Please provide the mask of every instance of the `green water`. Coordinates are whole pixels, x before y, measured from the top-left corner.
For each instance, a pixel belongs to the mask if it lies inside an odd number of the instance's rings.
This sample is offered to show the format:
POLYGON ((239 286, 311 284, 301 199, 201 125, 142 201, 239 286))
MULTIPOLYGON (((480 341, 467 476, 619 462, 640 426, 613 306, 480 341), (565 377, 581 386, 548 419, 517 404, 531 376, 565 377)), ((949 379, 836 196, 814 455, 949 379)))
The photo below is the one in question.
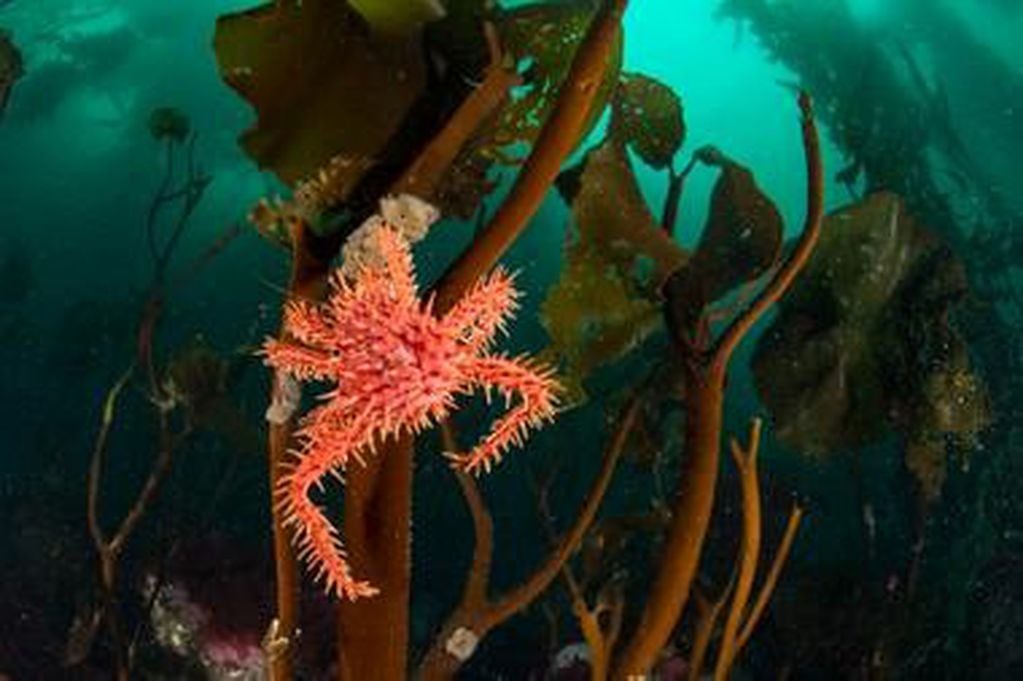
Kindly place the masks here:
MULTIPOLYGON (((764 418, 760 457, 764 544, 758 584, 777 546, 791 505, 807 510, 773 598, 732 677, 753 679, 1015 679, 1023 672, 1023 3, 1017 0, 631 0, 623 22, 622 73, 653 78, 680 103, 685 134, 671 162, 679 173, 702 147, 712 146, 751 173, 780 218, 786 254, 803 231, 807 188, 797 91, 814 98, 831 233, 818 249, 835 260, 811 262, 808 278, 820 289, 797 282, 780 313, 770 310, 731 358, 721 437, 744 432, 753 416, 764 418), (856 223, 849 207, 899 205, 857 237, 834 236, 856 223), (768 340, 774 332, 796 349, 790 365, 771 364, 768 340), (861 263, 853 282, 836 275, 847 262, 861 263)), ((266 678, 258 643, 274 613, 265 415, 271 377, 255 353, 277 331, 291 264, 287 250, 261 236, 246 217, 259 200, 292 192, 269 167, 261 168, 238 142, 257 114, 225 81, 213 48, 218 17, 254 6, 245 0, 0 0, 0 32, 21 56, 0 121, 0 679, 111 678, 127 640, 133 651, 131 678, 266 678), (99 523, 112 536, 170 440, 175 451, 120 558, 114 596, 106 609, 95 546, 86 520, 91 461, 105 454, 96 507, 99 523), (161 633, 160 608, 174 585, 200 613, 188 643, 177 646, 161 633), (152 113, 169 106, 187 118, 189 143, 153 138, 152 113), (105 402, 114 407, 108 433, 102 429, 105 402)), ((480 483, 496 528, 492 592, 507 590, 531 573, 566 532, 598 468, 625 402, 651 371, 663 378, 687 361, 700 365, 665 332, 660 291, 629 289, 647 313, 632 324, 635 341, 582 371, 587 399, 562 412, 480 483), (551 518, 545 523, 538 490, 547 484, 551 518)), ((577 575, 595 573, 586 596, 620 585, 625 595, 623 643, 635 630, 663 550, 665 524, 679 489, 684 489, 686 400, 659 383, 643 409, 644 433, 629 440, 594 527, 571 564, 577 575), (610 541, 612 520, 642 519, 614 536, 624 543, 587 565, 593 544, 610 541)), ((408 665, 423 654, 459 597, 472 550, 472 523, 434 428, 416 443, 408 665)), ((554 344, 548 302, 584 229, 570 196, 553 188, 501 261, 515 271, 525 297, 499 352, 539 354, 567 376, 572 350, 554 344)), ((557 652, 584 639, 559 578, 526 610, 491 631, 457 677, 466 679, 586 678, 552 671, 557 652)), ((482 217, 444 218, 413 251, 423 289, 441 275, 508 196, 520 166, 493 164, 482 217)), ((709 597, 723 593, 734 567, 743 513, 734 466, 722 455, 718 494, 697 581, 709 597)), ((334 678, 333 602, 303 576, 304 634, 300 678, 334 678)), ((721 172, 696 164, 669 232, 683 258, 692 257, 712 216, 710 199, 721 172)), ((481 71, 452 76, 452 49, 427 32, 417 56, 432 85, 465 96, 481 71)), ((669 195, 670 172, 624 151, 655 230, 669 195)), ((698 312, 718 333, 766 279, 734 281, 698 312)), ((664 647, 657 678, 674 679, 691 662, 694 634, 691 606, 664 647)), ((455 419, 465 438, 486 433, 498 411, 473 400, 455 419)), ((333 207, 332 228, 350 231, 370 213, 377 195, 333 207)), ((563 165, 566 170, 614 134, 610 107, 563 165)), ((612 260, 590 282, 593 329, 615 324, 601 303, 612 297, 592 282, 614 277, 612 260)), ((329 516, 341 517, 340 487, 328 486, 329 516)), ((635 245, 597 244, 631 258, 635 245)), ((727 250, 719 269, 742 260, 738 250, 727 250)), ((627 186, 602 190, 625 204, 627 186)), ((743 213, 739 222, 755 233, 761 223, 743 213)), ((427 123, 407 134, 423 144, 427 123)), ((450 115, 456 95, 434 106, 450 115)), ((533 2, 498 2, 507 11, 533 2)))

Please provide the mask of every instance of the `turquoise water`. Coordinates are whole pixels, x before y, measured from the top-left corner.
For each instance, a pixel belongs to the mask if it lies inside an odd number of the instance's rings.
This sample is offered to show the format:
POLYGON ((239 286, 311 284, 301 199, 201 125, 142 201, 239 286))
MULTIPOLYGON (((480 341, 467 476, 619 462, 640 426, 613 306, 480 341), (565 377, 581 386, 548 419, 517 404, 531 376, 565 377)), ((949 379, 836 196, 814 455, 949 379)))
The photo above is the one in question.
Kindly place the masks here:
MULTIPOLYGON (((805 280, 759 322, 731 360, 720 441, 745 432, 751 416, 765 418, 760 457, 764 542, 757 583, 764 577, 793 502, 807 510, 770 606, 732 671, 733 678, 1017 678, 1023 666, 1023 508, 1019 508, 1023 218, 1023 3, 1012 0, 632 0, 625 16, 622 72, 655 78, 680 100, 686 135, 671 164, 677 173, 707 144, 748 170, 776 208, 788 254, 804 226, 806 179, 796 91, 804 87, 815 102, 825 180, 822 196, 833 236, 861 223, 852 209, 879 205, 887 212, 847 241, 825 234, 805 280), (835 275, 850 261, 860 273, 835 275)), ((10 0, 0 3, 0 29, 21 56, 0 121, 0 398, 5 410, 0 481, 0 679, 107 678, 128 664, 131 678, 267 678, 259 643, 275 609, 265 435, 270 377, 255 353, 277 331, 290 268, 288 252, 258 234, 246 217, 261 198, 291 194, 270 169, 261 170, 237 140, 257 120, 251 106, 223 80, 213 48, 217 17, 254 6, 243 0, 160 3, 150 0, 10 0), (98 523, 112 537, 169 441, 175 451, 125 545, 112 591, 103 587, 87 517, 90 462, 105 457, 96 503, 98 523), (174 148, 173 185, 182 180, 190 143, 197 201, 183 212, 183 193, 161 193, 169 143, 174 148), (153 139, 152 114, 164 106, 186 115, 191 143, 153 139), (183 600, 203 614, 182 643, 167 638, 183 600), (147 215, 158 251, 171 242, 164 270, 147 237, 147 215), (112 420, 104 431, 104 404, 114 393, 112 420)), ((661 321, 661 291, 629 289, 646 314, 631 321, 634 341, 584 371, 587 400, 572 404, 480 483, 495 523, 495 594, 531 575, 576 515, 628 397, 651 371, 662 377, 702 362, 701 347, 679 348, 661 321), (539 511, 542 485, 549 484, 550 520, 539 511)), ((569 563, 587 582, 590 600, 611 583, 625 592, 623 644, 633 635, 664 551, 665 521, 685 484, 687 393, 672 392, 678 376, 644 397, 644 437, 633 434, 582 552, 569 563), (606 546, 622 517, 622 547, 606 546)), ((471 524, 435 428, 417 442, 408 656, 412 669, 457 601, 473 545, 471 524)), ((517 272, 525 297, 501 352, 539 354, 567 376, 575 348, 553 345, 548 301, 584 231, 565 196, 552 188, 502 262, 517 272)), ((459 672, 466 679, 585 678, 585 667, 554 671, 556 654, 583 640, 563 583, 557 578, 530 607, 492 630, 459 672)), ((736 563, 742 508, 734 466, 722 452, 717 497, 697 580, 709 597, 722 593, 736 563)), ((335 678, 332 600, 303 575, 304 623, 299 678, 335 678)), ((685 183, 671 237, 688 259, 698 248, 719 169, 699 163, 685 183)), ((473 239, 477 219, 446 218, 413 251, 423 288, 436 280, 473 239)), ((678 678, 695 657, 692 606, 662 647, 655 678, 678 678)), ((761 279, 741 277, 697 312, 715 334, 775 270, 761 279)), ((634 148, 626 155, 655 226, 668 195, 669 172, 643 162, 634 148)), ((497 413, 473 401, 457 419, 465 439, 485 433, 497 413)), ((493 166, 485 219, 505 200, 519 169, 493 166)), ((576 166, 612 133, 610 108, 563 166, 576 166)), ((590 326, 612 324, 608 291, 592 282, 590 326)), ((436 87, 449 87, 445 47, 429 43, 425 44, 436 87)), ((758 220, 743 213, 731 237, 762 229, 758 220)), ((598 280, 612 277, 612 262, 596 260, 598 280)), ((350 214, 334 206, 333 218, 351 232, 350 214)), ((729 249, 718 267, 726 269, 743 257, 729 249)), ((377 198, 349 209, 361 219, 377 198)), ((718 627, 706 670, 719 649, 718 627)), ((500 2, 506 10, 535 3, 500 2)))

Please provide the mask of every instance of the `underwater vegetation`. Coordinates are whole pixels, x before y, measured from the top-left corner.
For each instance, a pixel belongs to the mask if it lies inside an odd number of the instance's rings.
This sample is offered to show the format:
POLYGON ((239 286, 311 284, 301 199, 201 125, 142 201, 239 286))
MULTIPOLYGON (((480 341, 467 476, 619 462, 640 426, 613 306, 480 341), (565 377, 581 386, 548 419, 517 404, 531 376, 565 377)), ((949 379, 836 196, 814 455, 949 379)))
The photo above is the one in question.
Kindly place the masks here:
MULTIPOLYGON (((106 129, 137 132, 145 159, 110 205, 131 216, 110 230, 63 216, 98 242, 123 240, 140 277, 111 296, 85 282, 57 285, 29 218, 0 243, 0 329, 25 361, 2 386, 15 414, 51 413, 28 437, 16 484, 0 477, 0 509, 12 522, 0 554, 0 678, 451 679, 1013 678, 1018 674, 1023 566, 1019 399, 1023 393, 1023 308, 1019 118, 1000 109, 1023 109, 1023 77, 940 3, 894 1, 876 25, 859 19, 854 1, 722 0, 705 9, 778 74, 785 158, 770 159, 796 179, 798 205, 782 205, 768 170, 722 130, 700 122, 700 102, 670 77, 629 60, 630 19, 650 9, 628 0, 277 0, 218 4, 201 68, 244 115, 209 115, 148 80, 141 94, 117 89, 160 25, 160 9, 133 24, 131 11, 89 2, 67 13, 92 29, 66 29, 38 15, 0 42, 0 126, 45 130, 85 92, 97 93, 106 129), (237 134, 238 163, 224 163, 215 140, 237 134), (16 384, 24 375, 58 396, 44 403, 16 384), (963 82, 984 75, 984 92, 962 104, 963 82), (238 189, 243 172, 260 173, 260 197, 238 189)), ((1020 3, 975 1, 1011 13, 1020 3)), ((22 4, 0 2, 4 20, 22 4)))
MULTIPOLYGON (((380 324, 352 327, 350 307, 381 299, 355 319, 365 321, 412 296, 410 267, 387 228, 378 237, 383 269, 344 265, 349 274, 330 275, 329 254, 344 242, 335 236, 368 217, 358 195, 390 175, 390 193, 430 199, 470 139, 499 149, 517 141, 533 143, 507 196, 467 249, 436 282, 429 312, 458 320, 467 353, 491 335, 507 304, 482 294, 503 279, 475 284, 523 230, 579 139, 593 124, 594 113, 618 97, 612 133, 558 184, 570 205, 579 207, 580 248, 588 246, 621 272, 622 299, 654 302, 668 279, 671 326, 681 363, 688 417, 685 486, 667 532, 657 577, 634 631, 615 652, 625 602, 589 604, 580 591, 574 608, 590 650, 593 677, 623 677, 651 669, 671 635, 692 587, 716 487, 725 378, 731 353, 756 321, 792 284, 819 236, 823 206, 820 163, 809 98, 801 97, 808 175, 806 228, 799 245, 744 312, 717 339, 711 336, 705 315, 711 303, 742 282, 752 281, 780 260, 780 219, 748 171, 713 148, 696 156, 706 165, 723 168, 705 241, 690 258, 682 254, 655 219, 632 223, 593 202, 630 184, 631 162, 623 153, 629 145, 656 167, 666 168, 684 140, 680 106, 674 96, 648 78, 633 74, 617 78, 619 21, 626 4, 612 2, 595 11, 588 27, 568 36, 571 58, 549 56, 551 41, 516 46, 519 27, 528 20, 542 32, 576 24, 560 19, 565 6, 533 6, 498 14, 471 27, 489 55, 481 83, 452 109, 439 131, 413 145, 414 157, 393 141, 413 142, 393 125, 412 128, 410 118, 433 119, 437 112, 412 104, 419 92, 422 52, 409 50, 402 65, 373 80, 373 92, 342 74, 314 97, 335 115, 280 116, 288 96, 268 97, 275 81, 288 91, 321 77, 308 70, 304 82, 280 80, 290 61, 251 51, 278 22, 291 35, 305 34, 304 50, 326 20, 352 36, 324 44, 324 49, 372 50, 349 11, 334 3, 284 4, 221 18, 215 43, 226 78, 259 112, 257 127, 244 135, 243 145, 286 182, 296 183, 297 165, 313 179, 299 182, 294 201, 262 202, 253 215, 265 233, 289 234, 293 264, 291 300, 323 299, 329 275, 335 283, 322 309, 289 302, 282 331, 285 340, 267 345, 268 361, 278 369, 271 404, 272 485, 287 492, 276 508, 279 617, 273 629, 275 673, 289 675, 295 563, 285 542, 295 531, 301 550, 330 587, 353 602, 340 604, 342 676, 398 678, 405 675, 409 560, 404 548, 410 535, 410 436, 377 444, 373 457, 359 451, 374 431, 415 430, 427 419, 441 421, 452 407, 447 393, 464 381, 496 384, 519 403, 483 442, 480 454, 453 454, 455 460, 486 469, 507 442, 521 443, 522 426, 553 415, 553 383, 520 368, 490 369, 474 378, 474 360, 435 363, 444 335, 396 328, 391 342, 383 331, 407 314, 395 310, 380 324), (369 576, 373 586, 353 581, 348 563, 338 557, 338 535, 307 498, 309 487, 333 468, 345 472, 345 510, 342 531, 353 570, 369 576), (328 401, 294 431, 294 388, 283 370, 300 379, 329 378, 338 385, 328 401), (516 49, 539 50, 532 97, 504 99, 519 77, 511 71, 516 49), (357 136, 364 110, 345 106, 354 86, 374 103, 373 128, 357 136), (405 370, 393 362, 407 352, 424 357, 400 387, 389 387, 405 370), (296 434, 301 442, 297 462, 290 463, 285 443, 296 434), (551 89, 541 69, 558 70, 565 81, 551 89), (362 398, 344 387, 380 385, 362 398), (618 611, 617 625, 605 628, 603 613, 618 611), (723 274, 719 264, 749 250, 723 274), (347 125, 323 125, 341 114, 344 105, 347 125), (625 230, 626 242, 596 230, 625 230), (423 381, 439 392, 432 396, 414 385, 423 381), (383 401, 395 389, 408 401, 383 401), (370 518, 359 508, 367 504, 377 509, 370 518), (351 457, 368 459, 360 466, 347 465, 351 457), (350 215, 330 215, 345 204, 350 215), (354 352, 350 365, 334 363, 354 352), (738 251, 726 243, 739 235, 738 251)), ((472 656, 480 640, 506 618, 528 605, 565 567, 593 519, 640 404, 634 396, 576 524, 536 574, 496 601, 488 592, 492 545, 489 514, 470 477, 461 480, 477 529, 477 544, 463 599, 434 639, 416 674, 422 678, 447 678, 472 656)), ((743 504, 752 531, 743 548, 739 583, 730 604, 715 664, 719 675, 727 675, 767 602, 802 514, 796 507, 772 573, 756 596, 752 591, 761 544, 756 460, 761 426, 755 422, 747 448, 733 446, 735 461, 745 476, 743 504)), ((605 335, 600 329, 562 341, 568 348, 605 335)), ((450 422, 444 426, 446 449, 457 451, 458 436, 450 422)), ((610 348, 620 355, 637 342, 629 339, 610 348)), ((490 151, 490 164, 518 162, 490 151)), ((607 267, 588 281, 605 286, 607 267)), ((646 207, 636 193, 635 213, 644 217, 646 207)), ((556 320, 562 308, 550 306, 546 316, 556 320)), ((365 68, 352 69, 351 78, 366 78, 365 68)), ((581 282, 573 276, 565 284, 577 290, 581 282)), ((700 669, 705 649, 691 661, 700 669)), ((404 53, 389 48, 387 61, 404 53)), ((563 329, 582 326, 558 320, 563 329)))
POLYGON ((944 476, 946 436, 961 439, 961 455, 969 456, 969 440, 985 430, 991 415, 985 386, 972 371, 964 340, 949 322, 950 310, 967 294, 965 274, 952 253, 908 216, 903 203, 893 194, 879 193, 828 216, 817 258, 805 274, 803 284, 780 304, 780 314, 762 337, 753 360, 753 370, 762 400, 774 416, 780 442, 817 457, 836 450, 865 446, 894 427, 907 435, 907 466, 917 475, 925 497, 939 497, 944 476))

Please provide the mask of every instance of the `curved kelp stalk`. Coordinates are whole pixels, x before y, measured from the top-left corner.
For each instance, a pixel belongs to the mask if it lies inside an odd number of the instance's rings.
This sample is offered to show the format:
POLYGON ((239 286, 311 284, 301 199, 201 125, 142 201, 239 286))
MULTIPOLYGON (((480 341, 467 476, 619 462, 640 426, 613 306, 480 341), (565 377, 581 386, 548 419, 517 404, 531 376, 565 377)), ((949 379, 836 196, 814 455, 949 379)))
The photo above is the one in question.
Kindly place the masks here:
POLYGON ((679 315, 672 306, 686 307, 690 301, 682 300, 673 292, 671 282, 666 286, 668 324, 676 352, 680 355, 685 387, 684 460, 672 515, 657 573, 638 624, 615 661, 613 674, 614 679, 625 679, 647 673, 668 641, 688 602, 709 526, 719 473, 724 399, 728 365, 734 350, 768 309, 788 291, 810 258, 819 237, 823 215, 823 177, 818 137, 809 96, 803 92, 799 97, 802 137, 807 171, 806 210, 804 229, 793 252, 752 302, 725 330, 717 340, 694 345, 691 340, 702 336, 698 327, 703 317, 690 324, 691 315, 685 308, 679 315))
POLYGON ((145 301, 136 324, 134 359, 109 390, 104 401, 97 435, 93 446, 86 483, 86 520, 90 536, 98 557, 100 601, 87 616, 81 618, 82 626, 73 632, 64 661, 69 668, 85 660, 91 649, 100 625, 106 622, 118 680, 132 678, 135 640, 122 626, 118 590, 121 560, 128 542, 154 504, 173 466, 175 455, 191 437, 196 427, 186 409, 180 422, 174 416, 187 399, 176 388, 168 370, 156 364, 156 337, 168 293, 181 287, 196 275, 240 233, 237 227, 230 228, 179 272, 171 274, 171 262, 212 178, 200 169, 194 154, 197 134, 191 131, 186 117, 175 109, 163 108, 152 112, 149 123, 151 135, 166 145, 164 174, 150 202, 144 223, 152 270, 145 301), (145 387, 141 390, 154 417, 156 436, 156 454, 141 488, 112 532, 103 528, 101 503, 104 474, 118 403, 140 370, 144 375, 145 387), (183 173, 175 173, 174 152, 180 145, 185 147, 186 165, 183 173), (164 238, 160 238, 161 215, 165 209, 177 211, 164 238))
MULTIPOLYGON (((613 580, 599 589, 594 604, 590 605, 587 595, 587 586, 577 577, 569 561, 565 559, 561 566, 561 573, 570 599, 572 612, 589 649, 590 678, 595 680, 606 679, 611 661, 611 655, 620 633, 626 605, 623 590, 617 580, 613 580)), ((651 384, 649 380, 635 391, 624 407, 615 432, 605 454, 598 480, 602 480, 604 475, 610 476, 611 471, 604 472, 608 467, 612 469, 634 430, 651 384)), ((548 528, 553 528, 553 517, 547 502, 547 493, 544 489, 539 498, 539 506, 548 528)), ((579 524, 578 519, 569 536, 579 524)), ((588 500, 583 513, 587 512, 588 500)), ((566 544, 564 538, 559 545, 566 544)))
MULTIPOLYGON (((352 680, 380 675, 402 678, 408 673, 409 607, 410 598, 413 441, 411 437, 403 436, 380 446, 378 455, 350 472, 346 480, 343 536, 353 558, 353 568, 372 579, 382 591, 375 599, 340 603, 338 629, 339 667, 342 678, 352 680)), ((411 193, 428 200, 432 196, 460 151, 505 100, 511 87, 520 82, 517 74, 509 68, 493 29, 488 26, 486 30, 490 61, 483 81, 459 106, 440 132, 434 137, 392 188, 393 194, 411 193)))
MULTIPOLYGON (((760 554, 761 538, 761 502, 757 463, 761 438, 761 420, 753 419, 746 448, 733 439, 730 443, 731 454, 739 474, 741 490, 743 526, 738 569, 732 600, 721 636, 714 673, 714 681, 728 681, 736 658, 749 639, 772 593, 787 557, 803 514, 802 510, 798 505, 793 508, 779 549, 752 608, 749 603, 760 554)), ((700 667, 694 665, 691 670, 693 674, 698 674, 700 667)))
MULTIPOLYGON (((473 521, 475 544, 472 560, 460 602, 438 633, 418 669, 417 678, 421 681, 439 681, 452 678, 464 662, 470 658, 480 641, 493 629, 532 603, 566 567, 568 561, 580 546, 595 518, 635 422, 641 403, 637 394, 626 408, 615 433, 605 450, 598 472, 571 527, 546 558, 527 579, 497 598, 488 595, 493 553, 493 520, 473 479, 464 473, 457 472, 458 481, 473 521)), ((450 427, 444 427, 445 449, 455 450, 455 439, 450 427)))
POLYGON ((603 80, 621 25, 621 20, 628 4, 628 0, 606 0, 595 16, 575 55, 571 66, 550 114, 543 126, 532 151, 525 162, 504 202, 470 247, 447 271, 437 286, 437 306, 440 313, 449 309, 476 280, 493 266, 522 232, 539 207, 560 171, 563 163, 576 146, 583 132, 599 87, 603 80))

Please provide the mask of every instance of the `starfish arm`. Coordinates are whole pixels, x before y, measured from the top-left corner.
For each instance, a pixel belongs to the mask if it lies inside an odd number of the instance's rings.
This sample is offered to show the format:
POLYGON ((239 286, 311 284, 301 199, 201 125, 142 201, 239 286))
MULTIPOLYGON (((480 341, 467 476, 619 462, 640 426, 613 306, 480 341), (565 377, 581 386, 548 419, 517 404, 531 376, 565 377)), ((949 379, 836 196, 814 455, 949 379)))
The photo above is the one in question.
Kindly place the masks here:
POLYGON ((414 283, 407 281, 397 269, 395 275, 385 269, 382 264, 359 271, 359 278, 350 284, 345 283, 342 277, 337 277, 344 289, 335 286, 334 291, 326 303, 337 327, 343 329, 347 350, 357 350, 373 343, 373 339, 381 336, 381 328, 387 328, 417 309, 419 305, 414 283))
POLYGON ((284 329, 299 343, 319 348, 327 347, 332 343, 334 322, 329 310, 325 306, 302 301, 292 301, 286 305, 284 313, 284 329))
POLYGON ((384 297, 401 307, 410 308, 418 305, 418 291, 415 279, 415 269, 409 243, 390 226, 382 225, 373 233, 379 262, 369 267, 360 274, 357 286, 362 292, 374 297, 384 297))
POLYGON ((488 276, 477 281, 444 318, 444 324, 455 332, 468 346, 477 351, 481 351, 500 333, 506 333, 506 325, 518 308, 518 299, 520 295, 514 284, 514 275, 503 268, 497 267, 488 276))
POLYGON ((553 420, 556 413, 560 386, 547 368, 530 366, 524 358, 517 359, 485 356, 476 360, 469 371, 473 384, 482 386, 488 394, 493 387, 510 403, 517 395, 519 403, 495 423, 489 433, 467 454, 447 454, 455 465, 470 473, 488 472, 511 446, 521 446, 530 430, 540 427, 544 422, 553 420))
POLYGON ((323 478, 328 474, 339 476, 350 458, 369 443, 368 420, 362 415, 342 422, 336 419, 321 418, 303 430, 304 446, 299 450, 289 468, 281 477, 276 492, 286 523, 294 526, 293 538, 299 558, 317 578, 324 580, 327 591, 353 601, 379 592, 367 582, 356 580, 351 573, 339 533, 309 496, 312 487, 320 485, 323 478))
POLYGON ((261 353, 264 358, 264 363, 272 368, 286 371, 302 381, 321 380, 333 377, 336 373, 336 369, 329 353, 307 346, 295 343, 269 338, 264 343, 261 353))

